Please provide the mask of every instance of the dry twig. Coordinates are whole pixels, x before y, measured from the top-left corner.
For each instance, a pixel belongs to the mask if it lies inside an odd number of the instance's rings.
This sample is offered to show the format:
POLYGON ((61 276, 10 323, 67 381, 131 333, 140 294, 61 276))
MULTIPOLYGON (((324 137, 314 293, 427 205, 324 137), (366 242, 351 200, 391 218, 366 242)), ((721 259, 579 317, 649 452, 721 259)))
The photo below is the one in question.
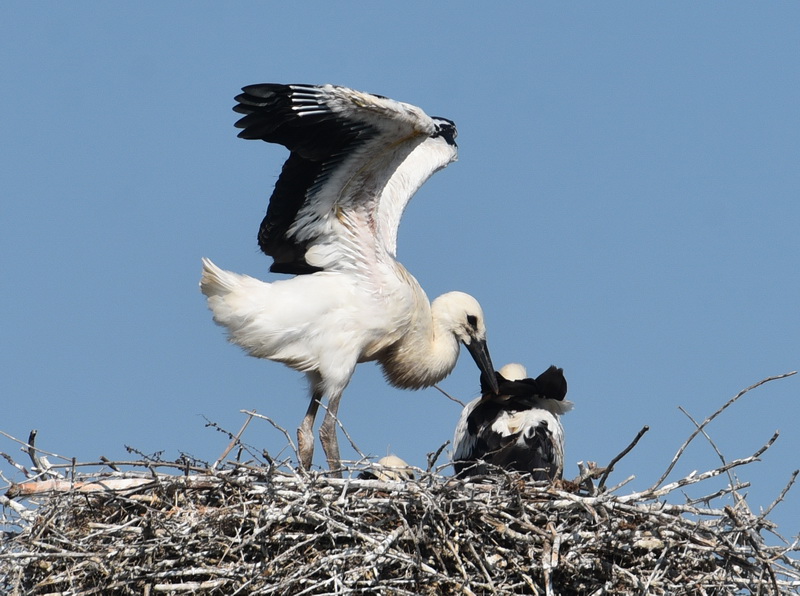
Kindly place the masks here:
POLYGON ((776 380, 785 378, 796 374, 796 370, 784 374, 768 377, 752 385, 741 391, 727 402, 720 408, 703 421, 687 439, 681 446, 669 465, 665 471, 655 484, 650 488, 654 490, 664 482, 675 466, 689 444, 706 426, 725 410, 748 392, 766 383, 776 380))
MULTIPOLYGON (((596 491, 589 485, 532 483, 516 473, 500 473, 487 484, 470 483, 417 469, 420 478, 406 483, 356 479, 368 461, 349 466, 350 478, 330 478, 324 473, 299 474, 287 465, 223 460, 206 467, 151 458, 140 461, 56 464, 50 470, 74 468, 68 480, 34 475, 11 487, 0 501, 5 508, 1 526, 7 531, 0 542, 0 592, 16 596, 172 594, 226 595, 237 594, 566 594, 583 595, 640 594, 688 596, 698 594, 800 594, 800 563, 794 558, 798 543, 768 546, 761 534, 775 527, 765 517, 794 484, 797 471, 767 512, 755 516, 741 498, 731 506, 719 501, 742 487, 739 483, 695 501, 683 499, 679 490, 755 462, 771 445, 776 436, 749 457, 725 460, 716 468, 630 494, 618 494, 619 487, 596 491)), ((601 477, 601 488, 615 465, 636 443, 644 431, 604 469, 586 466, 586 479, 601 477)), ((233 436, 228 451, 241 439, 241 432, 233 436)), ((697 426, 696 435, 714 417, 697 426)), ((246 411, 252 418, 269 418, 246 411)))

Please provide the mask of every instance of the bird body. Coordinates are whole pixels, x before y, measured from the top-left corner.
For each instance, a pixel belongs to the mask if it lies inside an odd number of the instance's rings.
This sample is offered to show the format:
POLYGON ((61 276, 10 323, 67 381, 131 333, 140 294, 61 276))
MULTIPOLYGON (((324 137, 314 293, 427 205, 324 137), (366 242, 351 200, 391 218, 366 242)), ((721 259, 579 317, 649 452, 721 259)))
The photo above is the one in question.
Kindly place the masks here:
POLYGON ((463 342, 486 375, 493 372, 487 347, 483 312, 475 298, 460 292, 449 292, 430 302, 417 280, 396 260, 396 239, 400 218, 411 196, 434 173, 456 159, 455 126, 450 120, 429 117, 415 106, 337 86, 285 85, 265 84, 245 87, 234 110, 246 115, 235 124, 243 129, 239 137, 283 144, 290 150, 257 237, 262 251, 273 258, 272 272, 296 274, 293 278, 267 283, 248 276, 225 271, 204 258, 201 288, 217 323, 227 328, 230 340, 252 356, 278 361, 307 374, 311 385, 311 403, 297 435, 301 464, 308 469, 313 453, 312 426, 321 398, 328 396, 327 414, 319 433, 331 468, 340 465, 335 425, 339 401, 358 362, 378 361, 391 385, 415 390, 438 382, 453 370, 463 342))
POLYGON ((357 362, 378 361, 388 381, 398 388, 417 389, 433 385, 452 372, 460 351, 459 338, 468 339, 470 330, 459 328, 459 310, 468 309, 481 315, 478 303, 467 294, 453 292, 440 296, 431 305, 415 279, 413 285, 400 285, 393 299, 362 291, 356 279, 351 276, 322 272, 266 283, 249 276, 223 270, 204 258, 202 286, 216 322, 229 330, 229 339, 252 356, 281 362, 301 372, 320 372, 326 394, 338 383, 347 383, 357 362))
POLYGON ((411 467, 402 459, 394 455, 388 455, 378 460, 370 469, 360 473, 357 478, 364 480, 377 480, 385 482, 402 482, 416 479, 414 473, 411 467))
POLYGON ((453 459, 456 473, 460 476, 486 475, 499 468, 530 473, 534 480, 551 480, 562 477, 563 468, 564 431, 559 417, 573 408, 573 403, 564 400, 567 388, 562 369, 551 367, 535 380, 527 378, 525 368, 518 364, 508 364, 498 372, 499 395, 494 395, 484 387, 483 395, 466 405, 455 430, 453 459))

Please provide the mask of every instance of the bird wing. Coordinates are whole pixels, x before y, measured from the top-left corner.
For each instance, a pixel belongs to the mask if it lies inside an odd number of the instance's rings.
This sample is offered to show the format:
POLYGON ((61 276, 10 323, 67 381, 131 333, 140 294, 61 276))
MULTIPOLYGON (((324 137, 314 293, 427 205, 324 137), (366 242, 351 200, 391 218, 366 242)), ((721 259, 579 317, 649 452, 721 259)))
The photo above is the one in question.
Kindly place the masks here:
POLYGON ((491 429, 486 429, 483 435, 487 445, 487 452, 483 457, 487 462, 504 469, 531 473, 533 480, 551 480, 561 475, 563 466, 563 440, 560 425, 554 417, 545 412, 534 410, 527 410, 496 420, 491 429))
POLYGON ((457 476, 490 473, 493 467, 531 473, 534 480, 545 480, 560 477, 563 467, 563 430, 559 421, 551 412, 538 408, 530 409, 524 400, 511 396, 478 398, 464 408, 455 432, 453 461, 457 476))
MULTIPOLYGON (((510 380, 498 372, 494 372, 499 388, 498 394, 521 399, 530 398, 542 398, 563 401, 567 393, 567 382, 561 368, 552 365, 535 379, 529 378, 510 380)), ((482 395, 490 396, 491 392, 486 376, 482 374, 480 379, 482 395)))
POLYGON ((243 87, 234 110, 244 115, 235 125, 242 130, 238 137, 285 145, 290 153, 276 184, 257 238, 262 251, 274 259, 272 272, 297 274, 339 269, 388 255, 395 257, 397 228, 404 209, 414 192, 435 172, 455 159, 454 125, 443 133, 439 122, 412 105, 338 86, 259 84, 243 87))
POLYGON ((454 433, 452 458, 455 463, 456 469, 456 473, 459 473, 464 466, 463 462, 475 460, 474 456, 477 440, 475 424, 472 419, 472 414, 475 409, 482 402, 480 397, 467 404, 463 409, 454 433))

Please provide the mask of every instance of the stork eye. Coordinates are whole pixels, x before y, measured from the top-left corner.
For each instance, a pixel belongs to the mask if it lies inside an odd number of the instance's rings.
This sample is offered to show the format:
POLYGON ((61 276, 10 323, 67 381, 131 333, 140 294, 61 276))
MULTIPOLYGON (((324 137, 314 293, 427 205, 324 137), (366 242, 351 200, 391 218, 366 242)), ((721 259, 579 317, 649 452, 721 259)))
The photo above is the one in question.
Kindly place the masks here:
POLYGON ((467 323, 470 327, 474 328, 478 327, 477 326, 478 321, 476 316, 474 315, 467 315, 467 323))

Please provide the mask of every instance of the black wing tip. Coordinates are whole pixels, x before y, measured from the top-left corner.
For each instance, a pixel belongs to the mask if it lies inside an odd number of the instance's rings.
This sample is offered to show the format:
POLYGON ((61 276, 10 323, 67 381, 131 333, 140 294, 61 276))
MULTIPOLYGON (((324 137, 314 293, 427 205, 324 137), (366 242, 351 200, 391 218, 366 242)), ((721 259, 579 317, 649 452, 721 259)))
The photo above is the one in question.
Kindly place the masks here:
POLYGON ((236 105, 231 108, 236 113, 243 116, 235 122, 234 127, 244 130, 237 137, 249 140, 260 140, 285 146, 291 150, 298 150, 305 156, 324 153, 327 158, 330 143, 319 130, 307 132, 322 124, 332 130, 322 131, 336 133, 343 126, 330 123, 330 110, 320 86, 294 84, 260 83, 242 87, 243 92, 235 96, 236 105), (309 112, 308 107, 319 106, 309 112))
POLYGON ((234 124, 235 128, 242 129, 237 137, 248 140, 261 140, 283 144, 280 132, 281 127, 288 121, 292 119, 291 97, 289 93, 271 92, 266 92, 259 95, 244 93, 235 97, 237 103, 232 109, 235 113, 243 115, 234 124))
POLYGON ((545 397, 559 401, 563 401, 567 394, 568 390, 568 385, 562 368, 552 365, 536 378, 536 382, 545 397))
POLYGON ((274 273, 300 275, 307 274, 312 274, 318 272, 323 271, 323 268, 312 266, 304 262, 295 261, 293 262, 274 262, 270 268, 270 272, 274 273))
POLYGON ((242 93, 236 95, 234 99, 240 103, 246 103, 253 102, 257 104, 264 100, 268 100, 277 97, 290 97, 297 90, 320 90, 324 85, 294 83, 290 84, 276 83, 256 83, 245 86, 241 88, 242 93))
POLYGON ((276 95, 291 93, 291 90, 294 85, 278 83, 257 83, 244 86, 241 89, 242 93, 236 96, 235 100, 240 101, 240 98, 246 98, 250 97, 257 98, 264 98, 276 95))
MULTIPOLYGON (((535 379, 529 378, 517 380, 509 380, 504 377, 499 372, 495 371, 495 376, 500 390, 498 395, 510 395, 518 397, 532 397, 536 396, 559 401, 563 401, 566 396, 568 388, 566 379, 561 368, 552 365, 535 379)), ((481 392, 484 396, 493 395, 487 377, 482 373, 480 378, 481 392)))
POLYGON ((261 119, 258 115, 277 109, 288 109, 291 104, 291 95, 292 91, 290 85, 263 83, 244 86, 242 92, 234 97, 236 104, 231 108, 234 112, 246 115, 234 124, 237 128, 245 128, 251 124, 253 120, 257 121, 261 119))

